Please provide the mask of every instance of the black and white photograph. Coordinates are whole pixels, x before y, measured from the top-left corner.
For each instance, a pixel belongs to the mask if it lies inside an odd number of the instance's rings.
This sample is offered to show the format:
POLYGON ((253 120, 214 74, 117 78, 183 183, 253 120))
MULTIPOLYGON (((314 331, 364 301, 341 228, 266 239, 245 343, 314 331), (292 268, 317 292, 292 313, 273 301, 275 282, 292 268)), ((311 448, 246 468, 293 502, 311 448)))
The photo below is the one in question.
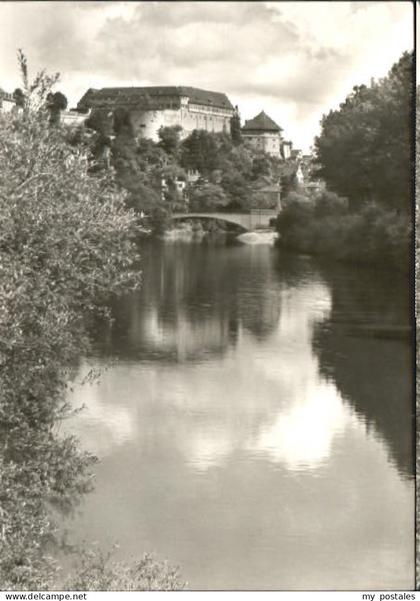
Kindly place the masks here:
MULTIPOLYGON (((420 145, 420 115, 416 114, 415 3, 407 1, 112 1, 0 1, 0 591, 1 601, 16 598, 4 592, 65 591, 73 601, 104 591, 279 591, 414 591, 385 599, 413 599, 420 588, 420 562, 416 561, 416 372, 415 272, 420 273, 420 250, 416 259, 415 221, 420 195, 415 189, 416 143, 420 145)), ((20 599, 56 599, 23 595, 20 599)))

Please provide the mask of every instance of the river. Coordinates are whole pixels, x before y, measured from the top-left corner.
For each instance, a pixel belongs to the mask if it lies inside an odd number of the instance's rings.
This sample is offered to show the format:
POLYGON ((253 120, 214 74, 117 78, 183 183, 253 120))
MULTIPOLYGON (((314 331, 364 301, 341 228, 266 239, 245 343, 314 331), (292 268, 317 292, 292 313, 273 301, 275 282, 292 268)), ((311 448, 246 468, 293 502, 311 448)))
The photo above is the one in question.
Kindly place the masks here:
POLYGON ((177 565, 192 589, 274 589, 281 590, 410 589, 414 587, 414 518, 412 364, 409 324, 409 295, 403 282, 365 270, 342 266, 324 267, 309 257, 284 253, 268 245, 159 243, 146 243, 142 250, 143 290, 120 300, 113 308, 114 325, 95 331, 95 353, 80 368, 78 382, 92 366, 103 371, 98 382, 75 387, 69 398, 75 406, 86 406, 69 424, 86 448, 98 454, 95 491, 87 497, 69 526, 73 541, 96 541, 104 549, 118 542, 120 559, 151 551, 177 565))

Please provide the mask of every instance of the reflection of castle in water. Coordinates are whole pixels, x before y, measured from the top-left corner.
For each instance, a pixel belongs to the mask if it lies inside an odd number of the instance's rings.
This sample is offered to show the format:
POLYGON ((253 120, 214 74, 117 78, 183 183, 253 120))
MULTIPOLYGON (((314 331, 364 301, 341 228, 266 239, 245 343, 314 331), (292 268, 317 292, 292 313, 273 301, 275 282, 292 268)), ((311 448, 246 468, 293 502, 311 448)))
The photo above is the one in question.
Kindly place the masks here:
POLYGON ((243 247, 231 248, 228 254, 225 247, 197 245, 194 252, 183 244, 145 245, 142 254, 144 267, 142 292, 118 302, 114 310, 115 324, 107 339, 99 341, 105 353, 107 348, 121 357, 143 359, 156 358, 174 361, 197 360, 201 357, 225 352, 231 345, 235 345, 241 331, 251 332, 256 338, 262 340, 272 332, 278 321, 280 313, 279 296, 270 292, 269 284, 273 279, 270 261, 261 249, 249 249, 249 262, 244 262, 243 247))
MULTIPOLYGON (((202 472, 230 461, 237 453, 247 453, 290 469, 314 469, 329 459, 334 438, 343 431, 351 416, 332 384, 319 379, 317 361, 311 350, 312 321, 329 311, 328 291, 322 283, 315 280, 311 285, 290 290, 270 287, 282 309, 281 313, 273 311, 273 303, 266 300, 265 323, 273 323, 271 334, 263 339, 244 326, 240 326, 235 341, 222 356, 221 352, 193 361, 192 353, 185 362, 178 354, 178 361, 137 361, 138 370, 131 361, 112 368, 112 372, 104 374, 103 387, 82 390, 85 398, 87 423, 94 421, 105 431, 101 436, 89 437, 105 442, 94 451, 108 454, 111 444, 121 445, 128 440, 136 440, 143 448, 143 453, 178 454, 195 470, 202 472), (118 405, 113 400, 114 391, 118 391, 118 405), (152 417, 145 422, 144 414, 152 417)), ((141 317, 143 342, 149 346, 149 358, 155 350, 176 345, 179 353, 183 349, 171 335, 180 326, 182 336, 198 330, 197 339, 187 347, 190 351, 201 341, 218 343, 211 326, 216 322, 214 314, 209 318, 211 334, 207 334, 207 324, 200 333, 200 321, 182 323, 184 313, 176 312, 176 321, 168 320, 169 328, 163 330, 156 319, 156 311, 149 303, 141 317)), ((249 326, 256 313, 243 315, 249 326)))
MULTIPOLYGON (((408 316, 398 298, 372 280, 372 273, 355 273, 341 266, 320 274, 312 259, 294 256, 272 257, 267 249, 210 247, 169 244, 162 246, 150 245, 143 248, 144 284, 141 294, 124 300, 115 309, 116 321, 106 345, 119 359, 155 365, 154 373, 159 373, 160 388, 170 390, 168 404, 158 421, 174 421, 171 439, 177 441, 196 466, 212 466, 241 449, 264 454, 273 461, 296 467, 318 465, 330 456, 332 447, 350 423, 354 433, 367 425, 376 439, 384 441, 400 472, 412 474, 412 420, 410 408, 410 348, 405 341, 354 336, 354 325, 367 325, 379 319, 382 325, 398 326, 408 316), (216 369, 214 382, 193 369, 216 369), (206 422, 196 421, 198 409, 206 418, 206 422), (214 401, 221 396, 230 400, 221 404, 214 401), (207 390, 200 390, 203 380, 207 390)), ((151 400, 156 396, 153 379, 148 393, 147 375, 144 371, 138 385, 151 400)))

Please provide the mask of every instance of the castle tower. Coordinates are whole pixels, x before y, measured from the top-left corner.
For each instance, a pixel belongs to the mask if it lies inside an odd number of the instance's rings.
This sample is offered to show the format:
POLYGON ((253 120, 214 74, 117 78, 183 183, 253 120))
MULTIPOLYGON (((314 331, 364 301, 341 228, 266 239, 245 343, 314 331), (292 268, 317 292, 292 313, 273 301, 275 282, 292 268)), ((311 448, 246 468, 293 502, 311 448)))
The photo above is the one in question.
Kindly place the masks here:
POLYGON ((243 138, 249 140, 255 148, 263 151, 273 156, 281 158, 282 128, 275 123, 263 110, 257 116, 250 120, 247 120, 242 130, 242 134, 243 138))

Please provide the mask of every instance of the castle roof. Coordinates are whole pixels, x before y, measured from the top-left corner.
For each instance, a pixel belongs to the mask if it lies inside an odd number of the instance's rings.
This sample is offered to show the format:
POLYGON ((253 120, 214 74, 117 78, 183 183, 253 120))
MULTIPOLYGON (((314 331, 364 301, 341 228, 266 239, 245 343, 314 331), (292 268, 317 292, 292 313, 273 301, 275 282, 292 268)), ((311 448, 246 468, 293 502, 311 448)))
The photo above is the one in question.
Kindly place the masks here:
POLYGON ((279 132, 283 129, 275 123, 263 110, 257 116, 250 120, 246 121, 242 129, 244 132, 250 131, 254 131, 267 132, 265 131, 274 132, 279 132))
POLYGON ((78 104, 78 109, 96 106, 136 105, 148 99, 152 101, 167 96, 174 97, 188 97, 190 103, 233 110, 233 107, 227 96, 223 93, 204 90, 197 88, 185 86, 147 86, 145 87, 117 87, 103 88, 99 90, 90 88, 84 95, 78 104))

